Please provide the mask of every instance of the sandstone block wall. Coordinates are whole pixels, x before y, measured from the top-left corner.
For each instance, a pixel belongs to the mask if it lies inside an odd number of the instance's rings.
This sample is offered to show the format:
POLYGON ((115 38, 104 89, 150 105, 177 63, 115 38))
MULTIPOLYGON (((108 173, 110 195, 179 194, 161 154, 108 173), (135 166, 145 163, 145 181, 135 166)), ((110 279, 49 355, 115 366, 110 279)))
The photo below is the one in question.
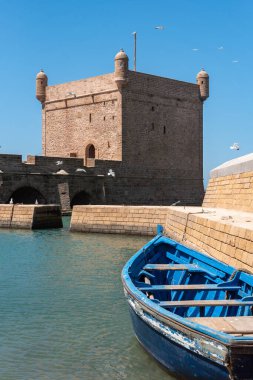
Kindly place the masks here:
POLYGON ((168 208, 167 207, 137 206, 74 206, 72 214, 70 230, 78 232, 93 232, 131 234, 155 236, 157 223, 165 226, 168 208))
POLYGON ((241 173, 225 176, 212 178, 209 181, 203 203, 203 207, 218 207, 231 209, 235 209, 244 211, 253 212, 253 171, 249 172, 241 173))
POLYGON ((13 215, 14 205, 0 205, 0 227, 5 228, 10 228, 11 226, 12 217, 13 215))
POLYGON ((226 213, 226 210, 214 210, 211 213, 204 209, 204 214, 200 208, 193 209, 177 210, 171 207, 168 211, 166 230, 166 234, 173 239, 209 255, 229 265, 239 268, 246 269, 253 273, 253 218, 251 214, 245 214, 239 218, 237 214, 234 215, 231 211, 226 213))
POLYGON ((199 96, 199 85, 188 83, 141 73, 129 72, 129 80, 128 85, 122 90, 122 127, 123 139, 122 143, 123 151, 123 158, 125 158, 129 166, 139 169, 139 174, 143 173, 143 168, 156 170, 165 169, 164 176, 169 177, 172 173, 177 171, 176 178, 202 179, 202 134, 203 122, 202 118, 203 104, 199 96), (137 145, 135 141, 140 141, 141 143, 137 145))
POLYGON ((73 210, 71 221, 71 231, 86 232, 96 232, 130 234, 149 235, 154 236, 156 233, 156 225, 159 224, 163 225, 165 229, 165 234, 173 239, 201 252, 205 253, 229 265, 253 271, 253 215, 248 213, 240 214, 232 213, 231 210, 219 209, 206 210, 199 207, 170 207, 120 206, 75 206, 73 210))
POLYGON ((253 212, 253 154, 249 154, 227 162, 212 170, 210 174, 210 178, 203 203, 203 207, 217 207, 252 212, 253 212))
POLYGON ((53 228, 58 228, 62 227, 61 211, 59 206, 55 205, 38 206, 36 205, 17 205, 10 204, 6 205, 0 205, 0 228, 11 228, 30 229, 53 228))
POLYGON ((10 222, 10 226, 11 228, 32 229, 33 223, 34 210, 34 206, 24 205, 10 205, 11 208, 12 206, 12 213, 10 222))
POLYGON ((55 156, 68 157, 72 154, 86 159, 86 150, 90 143, 95 146, 97 159, 112 160, 122 160, 121 101, 121 97, 114 79, 114 73, 67 83, 53 86, 48 86, 46 90, 46 99, 45 106, 43 110, 43 129, 42 133, 43 137, 43 154, 49 156, 55 156), (68 95, 72 93, 75 95, 68 95))
POLYGON ((108 163, 107 170, 113 166, 114 161, 117 165, 117 177, 123 183, 119 189, 119 181, 113 186, 109 186, 111 191, 108 195, 109 202, 115 204, 161 204, 165 205, 180 200, 182 204, 190 204, 201 205, 204 196, 202 163, 203 159, 202 151, 203 103, 200 98, 199 85, 136 72, 128 71, 128 83, 119 90, 115 82, 114 73, 48 87, 46 89, 46 99, 42 112, 43 134, 43 153, 48 156, 60 156, 67 157, 71 154, 84 158, 85 165, 89 162, 87 152, 91 143, 95 148, 95 171, 98 162, 103 160, 108 163), (122 198, 117 197, 118 192, 124 192, 124 188, 129 194, 122 198), (166 195, 159 195, 161 188, 166 195))

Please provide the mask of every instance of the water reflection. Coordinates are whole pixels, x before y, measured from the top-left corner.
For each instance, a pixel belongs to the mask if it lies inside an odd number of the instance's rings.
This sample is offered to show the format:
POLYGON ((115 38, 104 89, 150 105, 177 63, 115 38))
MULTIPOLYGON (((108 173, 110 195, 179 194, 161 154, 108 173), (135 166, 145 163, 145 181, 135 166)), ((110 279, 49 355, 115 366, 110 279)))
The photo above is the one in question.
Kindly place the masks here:
POLYGON ((47 379, 58 380, 87 379, 95 380, 106 379, 121 380, 174 379, 145 352, 134 337, 120 279, 120 274, 122 267, 128 258, 148 240, 144 238, 129 236, 70 233, 65 229, 36 231, 0 230, 0 300, 1 304, 0 313, 1 355, 0 378, 6 380, 42 380, 47 379))

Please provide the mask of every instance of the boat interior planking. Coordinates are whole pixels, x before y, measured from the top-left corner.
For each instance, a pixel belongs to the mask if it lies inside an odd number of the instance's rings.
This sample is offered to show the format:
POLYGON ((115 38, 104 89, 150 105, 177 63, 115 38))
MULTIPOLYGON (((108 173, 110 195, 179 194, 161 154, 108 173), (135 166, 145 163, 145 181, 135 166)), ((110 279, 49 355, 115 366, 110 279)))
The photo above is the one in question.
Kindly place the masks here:
POLYGON ((239 379, 248 380, 253 378, 253 276, 186 247, 162 235, 160 227, 159 234, 131 258, 123 269, 122 278, 125 292, 128 302, 136 336, 139 340, 150 353, 170 370, 188 379, 239 379), (173 360, 173 352, 166 354, 152 344, 153 337, 158 345, 163 341, 164 348, 173 342, 173 350, 176 346, 183 346, 184 356, 190 356, 193 369, 192 376, 184 373, 184 367, 187 363, 187 359, 182 359, 182 363, 186 360, 180 369, 173 360), (202 371, 199 365, 205 360, 209 360, 210 370, 202 371), (148 324, 154 334, 147 330, 143 333, 148 324), (160 339, 162 334, 167 340, 160 339), (149 341, 145 338, 150 333, 149 341))

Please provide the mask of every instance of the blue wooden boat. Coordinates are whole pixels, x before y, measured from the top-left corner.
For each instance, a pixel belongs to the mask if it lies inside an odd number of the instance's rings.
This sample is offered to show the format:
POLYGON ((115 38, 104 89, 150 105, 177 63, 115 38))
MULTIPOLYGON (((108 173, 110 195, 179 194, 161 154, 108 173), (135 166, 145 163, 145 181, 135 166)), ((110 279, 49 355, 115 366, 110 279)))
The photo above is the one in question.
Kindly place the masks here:
POLYGON ((134 330, 137 338, 146 350, 180 379, 199 380, 253 380, 253 275, 246 273, 186 247, 164 236, 160 225, 157 235, 128 261, 122 272, 122 278, 125 294, 128 302, 134 330))

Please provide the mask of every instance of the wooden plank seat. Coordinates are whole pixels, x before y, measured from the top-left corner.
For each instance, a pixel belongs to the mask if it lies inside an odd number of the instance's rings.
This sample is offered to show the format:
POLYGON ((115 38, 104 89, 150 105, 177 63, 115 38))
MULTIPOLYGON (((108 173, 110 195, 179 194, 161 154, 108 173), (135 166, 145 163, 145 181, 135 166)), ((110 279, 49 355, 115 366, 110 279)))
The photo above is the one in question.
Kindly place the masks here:
POLYGON ((159 305, 165 308, 182 307, 196 307, 221 306, 229 306, 227 307, 236 306, 253 306, 253 300, 248 300, 236 299, 232 300, 231 299, 227 300, 192 300, 172 301, 163 301, 159 302, 159 305))
MULTIPOLYGON (((166 258, 171 259, 173 263, 178 264, 182 264, 180 257, 178 257, 175 253, 173 254, 169 252, 166 252, 166 258)), ((225 273, 220 270, 219 271, 216 267, 215 270, 216 277, 217 276, 221 278, 223 278, 227 275, 225 273)), ((196 266, 199 264, 195 263, 196 266)), ((189 262, 188 266, 190 264, 189 262)), ((178 252, 177 250, 176 252, 178 252)), ((210 274, 210 271, 209 272, 210 274)))
POLYGON ((240 316, 238 317, 202 317, 188 318, 190 321, 201 324, 208 327, 212 328, 216 330, 235 335, 253 335, 253 316, 240 316))
POLYGON ((143 270, 146 271, 157 271, 155 270, 164 271, 188 271, 193 272, 204 273, 210 275, 210 276, 215 278, 219 276, 218 273, 212 272, 207 269, 202 268, 200 267, 196 264, 148 264, 144 266, 143 270))
POLYGON ((148 264, 142 269, 151 271, 156 270, 165 270, 180 271, 184 270, 199 271, 201 271, 199 272, 206 271, 202 269, 195 264, 148 264))
POLYGON ((239 286, 234 286, 223 284, 190 284, 188 285, 149 285, 141 287, 138 287, 139 290, 144 291, 158 291, 162 290, 177 291, 200 290, 199 291, 207 290, 222 291, 236 291, 241 289, 241 287, 239 286))

